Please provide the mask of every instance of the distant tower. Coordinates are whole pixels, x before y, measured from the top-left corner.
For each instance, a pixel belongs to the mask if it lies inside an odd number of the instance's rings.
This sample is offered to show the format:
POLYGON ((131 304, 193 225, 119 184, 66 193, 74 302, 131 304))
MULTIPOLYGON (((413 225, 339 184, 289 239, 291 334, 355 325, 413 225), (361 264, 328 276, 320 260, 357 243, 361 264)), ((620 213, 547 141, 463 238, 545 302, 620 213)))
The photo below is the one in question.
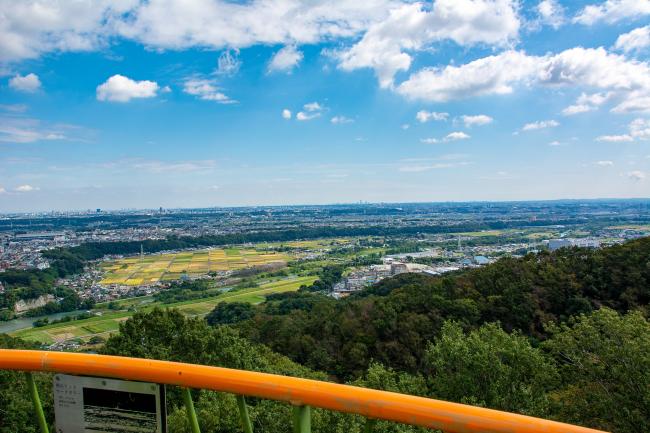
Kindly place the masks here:
POLYGON ((458 250, 460 251, 462 247, 461 244, 461 238, 459 234, 458 239, 458 250))
POLYGON ((143 259, 143 245, 141 242, 140 255, 140 260, 142 263, 143 259))

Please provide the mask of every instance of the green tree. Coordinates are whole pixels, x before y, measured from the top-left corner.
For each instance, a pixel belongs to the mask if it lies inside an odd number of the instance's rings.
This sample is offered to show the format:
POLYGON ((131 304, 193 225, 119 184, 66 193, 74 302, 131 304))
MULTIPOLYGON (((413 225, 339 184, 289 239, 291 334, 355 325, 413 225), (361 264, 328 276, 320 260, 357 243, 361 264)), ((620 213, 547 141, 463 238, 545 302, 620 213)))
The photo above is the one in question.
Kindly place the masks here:
POLYGON ((465 334, 457 323, 447 321, 443 326, 441 334, 427 349, 424 364, 432 397, 437 398, 537 416, 544 416, 548 413, 549 405, 547 393, 557 381, 556 369, 540 350, 532 347, 527 339, 516 332, 509 334, 502 330, 499 324, 493 323, 482 326, 478 329, 465 334))
POLYGON ((226 324, 233 324, 250 318, 255 314, 255 309, 252 304, 245 302, 232 302, 228 303, 224 302, 220 302, 205 318, 208 324, 212 326, 226 324))
POLYGON ((548 330, 554 335, 542 345, 557 361, 562 379, 563 386, 552 395, 557 415, 560 419, 620 433, 647 432, 650 425, 650 323, 638 312, 632 312, 622 316, 610 309, 603 308, 590 315, 582 315, 564 325, 551 325, 548 330))
MULTIPOLYGON (((165 310, 155 309, 149 312, 140 312, 121 324, 119 334, 112 335, 107 341, 101 352, 107 354, 176 361, 233 368, 325 380, 327 376, 312 371, 295 363, 263 346, 254 344, 239 336, 237 330, 224 326, 212 328, 203 319, 185 318, 182 313, 174 309, 165 310)), ((202 432, 227 432, 238 431, 239 421, 235 401, 232 395, 203 390, 194 390, 193 394, 202 432)), ((250 416, 257 432, 291 432, 291 408, 289 404, 265 400, 249 399, 250 416)), ((170 432, 190 432, 178 389, 169 386, 168 399, 170 432)), ((314 426, 321 419, 315 415, 314 426)))

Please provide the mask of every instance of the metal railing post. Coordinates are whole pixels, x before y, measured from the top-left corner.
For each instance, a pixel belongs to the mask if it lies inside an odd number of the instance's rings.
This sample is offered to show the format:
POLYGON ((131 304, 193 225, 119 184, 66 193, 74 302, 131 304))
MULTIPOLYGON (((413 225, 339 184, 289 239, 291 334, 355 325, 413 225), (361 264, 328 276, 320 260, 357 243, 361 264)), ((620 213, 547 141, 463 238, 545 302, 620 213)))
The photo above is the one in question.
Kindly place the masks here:
POLYGON ((30 393, 37 419, 40 429, 41 433, 49 433, 49 431, 41 403, 36 385, 33 376, 29 371, 25 373, 30 393))
POLYGON ((251 422, 247 408, 244 396, 238 394, 236 397, 243 429, 245 433, 253 433, 252 423, 251 422))
POLYGON ((190 388, 183 388, 183 396, 186 410, 188 419, 192 433, 200 433, 200 430, 190 391, 190 388))
POLYGON ((294 433, 311 433, 311 415, 310 406, 305 405, 301 406, 293 406, 293 429, 294 433))

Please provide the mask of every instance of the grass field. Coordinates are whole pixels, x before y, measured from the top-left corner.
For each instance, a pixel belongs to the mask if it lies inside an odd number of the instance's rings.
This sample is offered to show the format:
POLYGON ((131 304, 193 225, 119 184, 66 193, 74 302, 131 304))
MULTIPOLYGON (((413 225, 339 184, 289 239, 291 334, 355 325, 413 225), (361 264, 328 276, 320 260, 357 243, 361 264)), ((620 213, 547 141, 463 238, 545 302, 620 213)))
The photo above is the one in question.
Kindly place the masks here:
MULTIPOLYGON (((76 338, 82 338, 86 340, 95 335, 101 335, 105 337, 118 330, 120 322, 129 318, 134 313, 125 311, 105 313, 101 316, 75 321, 55 324, 37 328, 29 328, 17 331, 10 335, 29 340, 49 344, 76 338)), ((297 290, 303 284, 308 285, 314 282, 318 277, 312 276, 296 277, 266 283, 254 288, 243 289, 233 292, 227 292, 213 297, 170 304, 162 304, 155 302, 149 303, 139 309, 145 311, 152 309, 156 306, 164 308, 177 308, 188 316, 202 316, 208 313, 220 302, 240 302, 259 303, 264 301, 264 296, 273 293, 279 293, 297 290)))
POLYGON ((626 225, 618 225, 606 227, 608 229, 633 230, 637 230, 641 231, 650 230, 650 224, 628 224, 626 225))
POLYGON ((117 331, 120 322, 127 319, 133 313, 127 312, 116 312, 77 321, 55 324, 37 328, 29 328, 21 330, 11 334, 11 335, 33 341, 49 344, 59 341, 63 341, 79 337, 90 337, 94 335, 106 334, 112 331, 117 331))
POLYGON ((494 236, 498 236, 502 235, 507 231, 503 230, 482 230, 484 231, 464 232, 463 232, 455 234, 456 236, 479 237, 494 236))
POLYGON ((134 286, 178 279, 183 275, 202 275, 212 271, 222 271, 235 270, 262 265, 275 262, 285 262, 291 258, 286 254, 270 251, 263 251, 251 248, 245 249, 229 248, 227 249, 214 249, 166 254, 158 254, 141 257, 133 257, 107 262, 102 265, 105 275, 101 283, 105 285, 113 284, 130 285, 134 286))
POLYGON ((350 244, 356 239, 354 238, 329 238, 325 239, 301 240, 297 241, 275 242, 260 244, 269 247, 287 247, 299 249, 307 249, 312 250, 324 248, 328 248, 350 244))

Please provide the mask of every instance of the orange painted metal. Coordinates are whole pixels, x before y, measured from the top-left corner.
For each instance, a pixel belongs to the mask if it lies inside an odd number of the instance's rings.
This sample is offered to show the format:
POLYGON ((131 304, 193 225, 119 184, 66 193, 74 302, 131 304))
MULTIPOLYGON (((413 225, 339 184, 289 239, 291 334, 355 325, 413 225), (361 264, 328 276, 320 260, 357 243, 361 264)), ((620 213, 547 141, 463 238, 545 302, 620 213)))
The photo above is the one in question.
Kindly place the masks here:
POLYGON ((431 399, 326 382, 233 369, 145 359, 90 354, 57 352, 0 349, 0 369, 11 370, 53 372, 151 382, 213 390, 288 402, 294 405, 306 405, 336 411, 359 414, 366 417, 386 420, 443 430, 448 433, 599 433, 597 430, 505 412, 431 399))

